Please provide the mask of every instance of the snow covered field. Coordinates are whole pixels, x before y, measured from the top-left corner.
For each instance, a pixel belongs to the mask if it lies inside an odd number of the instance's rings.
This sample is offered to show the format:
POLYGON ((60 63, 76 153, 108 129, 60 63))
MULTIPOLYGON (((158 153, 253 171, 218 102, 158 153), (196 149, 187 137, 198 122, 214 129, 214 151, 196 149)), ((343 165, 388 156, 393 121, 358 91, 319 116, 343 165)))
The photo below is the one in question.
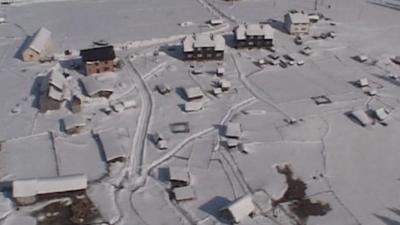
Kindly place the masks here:
POLYGON ((139 225, 188 224, 192 225, 225 224, 219 211, 244 195, 262 192, 267 196, 266 207, 257 209, 253 215, 242 220, 239 224, 270 224, 393 225, 400 224, 398 192, 400 186, 398 173, 400 156, 398 152, 400 125, 400 80, 400 66, 391 62, 390 57, 400 54, 400 12, 395 8, 365 0, 318 0, 318 11, 330 18, 312 25, 310 34, 303 36, 304 45, 298 46, 282 28, 283 16, 290 8, 314 12, 314 0, 240 0, 233 3, 220 0, 93 0, 71 1, 34 0, 0 6, 0 14, 8 22, 0 24, 0 183, 4 196, 0 202, 2 214, 0 225, 24 225, 36 223, 32 213, 51 200, 43 200, 18 212, 9 204, 10 182, 17 179, 48 177, 85 173, 89 182, 88 195, 101 215, 90 224, 139 225), (79 134, 68 135, 62 127, 62 119, 72 114, 67 102, 60 110, 43 113, 38 113, 37 102, 38 88, 48 70, 56 66, 56 62, 40 63, 26 63, 18 59, 18 54, 27 37, 42 25, 52 31, 61 68, 69 73, 67 80, 70 93, 84 92, 80 79, 84 77, 82 71, 72 69, 70 64, 78 59, 75 55, 63 57, 64 50, 85 48, 101 38, 117 46, 117 56, 124 64, 116 73, 114 92, 109 99, 83 96, 84 108, 79 114, 87 120, 79 134), (240 22, 258 23, 268 21, 275 27, 275 48, 280 56, 288 54, 305 63, 284 68, 278 65, 258 66, 255 62, 271 53, 265 49, 232 49, 232 29, 240 22), (179 37, 195 32, 223 33, 228 43, 223 62, 183 62, 179 37), (328 203, 330 209, 322 216, 303 205, 302 212, 305 220, 293 210, 293 202, 304 204, 304 198, 272 205, 285 197, 285 189, 292 186, 276 166, 291 164, 293 178, 305 185, 305 198, 314 202, 328 203), (105 151, 96 134, 110 129, 116 132, 117 142, 124 156, 120 162, 107 162, 105 151), (168 172, 170 167, 179 167, 190 175, 188 185, 194 193, 184 193, 185 201, 179 200, 168 172), (374 110, 385 108, 390 116, 382 122, 375 118, 372 124, 364 127, 350 115, 352 110, 361 109, 374 118, 374 110), (199 87, 204 97, 193 102, 201 103, 201 109, 187 112, 185 105, 188 101, 184 89, 199 87), (228 148, 237 141, 224 136, 227 123, 240 123, 239 147, 228 148), (231 82, 229 90, 218 95, 212 93, 221 78, 231 82), (188 132, 176 133, 171 130, 171 123, 188 122, 188 132), (377 95, 369 94, 355 82, 367 77, 370 88, 376 89, 377 95), (213 27, 206 25, 206 20, 219 17, 226 19, 225 25, 213 27), (132 108, 117 110, 114 104, 133 100, 136 104, 132 108), (311 37, 334 30, 337 37, 317 40, 311 37), (159 84, 166 85, 171 91, 163 95, 156 89, 159 84), (367 62, 361 63, 351 58, 361 54, 368 56, 367 62), (225 67, 225 75, 219 79, 215 73, 218 67, 225 67), (306 45, 314 52, 309 56, 299 53, 306 45), (317 104, 318 97, 329 101, 325 104, 317 104), (160 139, 168 144, 166 149, 159 146, 160 139))

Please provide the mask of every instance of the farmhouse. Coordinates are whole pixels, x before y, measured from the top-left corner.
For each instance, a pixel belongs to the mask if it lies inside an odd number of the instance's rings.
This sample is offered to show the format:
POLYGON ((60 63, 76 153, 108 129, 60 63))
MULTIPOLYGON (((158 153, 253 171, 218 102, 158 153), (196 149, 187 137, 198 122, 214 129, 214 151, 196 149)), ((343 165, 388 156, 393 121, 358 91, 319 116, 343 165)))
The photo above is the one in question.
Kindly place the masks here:
POLYGON ((115 130, 106 130, 98 133, 97 136, 100 143, 105 156, 106 161, 109 162, 124 161, 126 157, 126 155, 121 146, 119 139, 115 130))
POLYGON ((39 94, 39 110, 43 113, 49 110, 56 110, 60 109, 61 105, 65 99, 64 97, 65 83, 65 79, 63 75, 59 71, 57 67, 56 67, 49 71, 45 79, 41 84, 39 94))
POLYGON ((183 39, 183 51, 185 60, 222 60, 224 57, 225 43, 225 39, 221 35, 205 34, 195 34, 187 36, 183 39))
POLYGON ((33 36, 29 39, 25 49, 22 52, 22 57, 23 61, 37 61, 42 58, 46 56, 48 54, 53 50, 53 42, 51 36, 51 32, 45 28, 43 27, 38 30, 37 30, 33 36))
POLYGON ((255 212, 256 208, 253 202, 252 197, 251 195, 246 195, 236 200, 226 207, 221 210, 220 211, 221 218, 225 220, 229 221, 229 223, 241 223, 239 222, 247 217, 248 217, 253 213, 255 212))
POLYGON ((117 75, 116 74, 112 72, 107 72, 103 73, 97 74, 91 76, 87 76, 80 79, 83 86, 85 90, 87 96, 92 97, 102 97, 109 98, 114 91, 114 84, 115 82, 113 78, 117 75))
POLYGON ((67 176, 63 176, 45 178, 31 179, 26 179, 13 181, 13 191, 12 195, 15 200, 20 204, 24 205, 31 204, 35 202, 38 195, 44 195, 53 193, 57 193, 74 191, 85 190, 87 187, 87 179, 86 175, 71 175, 67 176))
POLYGON ((310 21, 308 15, 305 14, 301 12, 297 12, 296 10, 292 10, 284 16, 284 20, 285 26, 286 29, 289 34, 308 34, 310 31, 310 21))
POLYGON ((236 43, 236 47, 239 48, 245 47, 246 48, 250 48, 254 47, 259 48, 263 48, 272 47, 273 45, 273 28, 268 24, 240 24, 240 25, 236 27, 234 31, 236 43))
POLYGON ((81 59, 82 57, 82 62, 84 65, 86 75, 90 75, 95 73, 99 73, 109 71, 113 71, 114 69, 114 59, 116 58, 113 46, 102 46, 104 47, 99 47, 81 50, 80 53, 81 59))

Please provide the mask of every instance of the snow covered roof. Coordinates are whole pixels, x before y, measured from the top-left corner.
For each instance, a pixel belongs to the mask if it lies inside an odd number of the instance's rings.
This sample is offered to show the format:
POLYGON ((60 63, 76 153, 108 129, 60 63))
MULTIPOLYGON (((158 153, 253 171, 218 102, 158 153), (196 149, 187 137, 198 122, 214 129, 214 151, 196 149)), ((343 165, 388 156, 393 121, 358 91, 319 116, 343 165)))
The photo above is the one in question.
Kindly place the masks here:
POLYGON ((203 107, 203 102, 199 101, 195 102, 189 102, 185 103, 184 107, 186 112, 192 112, 201 110, 203 107))
POLYGON ((83 78, 81 78, 81 81, 83 85, 88 96, 93 96, 97 94, 102 91, 114 92, 114 81, 111 79, 103 79, 108 76, 112 77, 108 74, 109 73, 116 74, 112 72, 107 72, 107 76, 105 73, 103 73, 87 76, 83 78))
POLYGON ((375 113, 378 119, 382 121, 386 119, 389 115, 388 111, 384 108, 377 108, 379 109, 375 110, 375 113))
POLYGON ((169 180, 172 181, 182 181, 188 183, 190 183, 190 176, 188 171, 187 168, 175 167, 169 167, 169 180))
POLYGON ((235 123, 229 122, 231 123, 227 123, 225 127, 225 135, 226 137, 235 138, 239 138, 241 135, 241 124, 237 123, 235 123))
POLYGON ((48 97, 49 97, 53 99, 58 101, 62 101, 64 99, 63 94, 63 92, 56 89, 55 87, 51 86, 50 85, 48 92, 48 97))
POLYGON ((51 32, 45 28, 43 27, 40 28, 40 29, 36 31, 30 42, 29 47, 30 48, 39 53, 41 53, 44 51, 45 51, 47 45, 51 39, 51 32))
POLYGON ((195 194, 194 189, 190 186, 186 186, 184 187, 174 188, 173 191, 175 198, 178 201, 190 200, 195 198, 195 194))
POLYGON ((76 114, 75 114, 67 116, 63 120, 64 128, 67 130, 74 129, 72 128, 78 127, 82 127, 86 125, 86 121, 84 117, 80 115, 76 114))
POLYGON ((119 142, 119 139, 115 130, 106 130, 98 133, 98 136, 107 161, 108 162, 118 159, 122 158, 126 158, 126 155, 121 146, 119 142))
POLYGON ((54 68, 49 71, 47 76, 48 82, 51 85, 59 89, 60 90, 62 90, 64 86, 65 78, 59 70, 58 68, 54 68))
POLYGON ((351 115, 361 123, 361 125, 366 126, 372 124, 372 120, 370 118, 366 113, 365 111, 360 109, 361 110, 355 110, 351 112, 351 115))
POLYGON ((47 178, 29 179, 19 180, 13 181, 13 198, 24 197, 30 197, 34 196, 38 194, 45 194, 70 191, 82 190, 87 188, 87 179, 86 175, 73 175, 54 177, 47 178))
POLYGON ((243 40, 248 36, 263 36, 265 40, 266 39, 273 39, 273 28, 268 24, 240 24, 235 30, 236 39, 239 40, 243 40))
POLYGON ((249 216, 256 208, 253 202, 252 197, 251 195, 246 195, 236 200, 230 204, 230 205, 223 209, 225 211, 229 212, 232 220, 236 223, 238 223, 242 220, 249 216))
POLYGON ((193 51, 194 48, 213 47, 215 51, 223 51, 225 48, 225 40, 221 35, 205 34, 192 34, 194 35, 189 35, 184 38, 183 42, 183 46, 184 52, 189 52, 193 51))
POLYGON ((307 15, 303 13, 297 12, 293 12, 295 13, 289 13, 287 14, 292 24, 293 23, 309 23, 310 21, 308 15, 307 15))
POLYGON ((184 91, 186 96, 189 100, 192 99, 198 98, 202 98, 204 95, 201 89, 199 88, 201 87, 186 87, 188 88, 184 88, 184 91))

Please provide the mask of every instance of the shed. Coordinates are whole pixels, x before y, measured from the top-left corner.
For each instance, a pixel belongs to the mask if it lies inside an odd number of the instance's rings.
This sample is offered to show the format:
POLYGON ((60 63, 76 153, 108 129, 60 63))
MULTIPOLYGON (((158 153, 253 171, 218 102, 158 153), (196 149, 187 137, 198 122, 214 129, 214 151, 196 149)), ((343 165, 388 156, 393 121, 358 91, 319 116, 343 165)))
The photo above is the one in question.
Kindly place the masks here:
POLYGON ((183 201, 192 200, 196 198, 194 189, 190 186, 185 186, 187 187, 182 187, 174 188, 173 191, 174 197, 176 201, 183 201))
POLYGON ((378 108, 380 109, 376 109, 375 112, 376 117, 381 121, 385 120, 389 115, 389 112, 384 108, 378 108))
POLYGON ((241 135, 241 124, 237 123, 230 122, 226 124, 225 129, 225 136, 230 138, 234 138, 238 139, 241 135))
POLYGON ((256 208, 253 202, 252 197, 251 195, 246 195, 236 200, 226 207, 224 208, 220 211, 221 215, 221 217, 225 220, 227 220, 232 223, 239 223, 244 219, 248 217, 253 213, 255 212, 256 208))
POLYGON ((201 89, 199 88, 201 87, 186 87, 188 88, 184 88, 184 92, 187 99, 188 100, 190 101, 196 99, 203 98, 204 95, 201 89))
POLYGON ((86 119, 82 116, 77 114, 73 114, 68 116, 63 119, 63 123, 65 132, 69 134, 79 133, 83 127, 84 128, 86 125, 86 119))
POLYGON ((361 87, 365 87, 369 85, 368 79, 367 78, 363 78, 359 80, 358 81, 358 85, 361 87))
POLYGON ((28 179, 19 180, 13 181, 13 196, 19 203, 24 204, 29 204, 35 202, 35 196, 38 195, 56 193, 72 191, 83 190, 87 188, 87 179, 86 175, 69 175, 67 176, 63 176, 46 178, 28 179))
POLYGON ((360 109, 361 110, 355 110, 351 112, 351 116, 352 116, 363 126, 367 126, 372 124, 372 122, 371 118, 367 115, 365 111, 360 109))
POLYGON ((29 39, 27 46, 23 51, 22 54, 22 59, 25 61, 37 61, 45 56, 52 50, 53 46, 52 40, 51 37, 51 32, 42 26, 41 28, 37 30, 33 36, 29 39))
POLYGON ((193 112, 200 111, 203 107, 203 102, 199 101, 195 101, 197 102, 189 102, 185 103, 184 108, 185 112, 193 112))
POLYGON ((90 76, 84 77, 80 79, 83 86, 85 90, 87 95, 90 97, 102 97, 109 98, 114 91, 114 82, 111 77, 110 79, 104 78, 104 76, 111 76, 105 74, 115 74, 111 72, 106 72, 108 73, 103 73, 90 76))
POLYGON ((216 71, 216 75, 219 76, 223 76, 225 73, 225 68, 223 67, 218 67, 216 71))
POLYGON ((97 135, 103 151, 107 162, 124 161, 126 157, 126 155, 121 146, 119 139, 115 130, 113 129, 109 129, 111 130, 105 130, 98 133, 97 135))
POLYGON ((231 82, 225 79, 222 79, 218 81, 219 85, 219 86, 222 90, 223 91, 228 91, 231 87, 231 82))
POLYGON ((179 187, 186 186, 190 184, 190 175, 187 169, 188 168, 176 167, 169 167, 169 181, 170 181, 172 186, 175 187, 179 187))

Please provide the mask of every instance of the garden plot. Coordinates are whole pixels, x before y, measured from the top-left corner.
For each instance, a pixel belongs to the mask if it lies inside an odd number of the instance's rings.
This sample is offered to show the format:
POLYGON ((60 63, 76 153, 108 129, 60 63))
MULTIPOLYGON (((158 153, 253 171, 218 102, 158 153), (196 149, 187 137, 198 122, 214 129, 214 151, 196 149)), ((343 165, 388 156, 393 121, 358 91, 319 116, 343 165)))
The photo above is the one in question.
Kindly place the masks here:
POLYGON ((1 181, 10 181, 18 179, 32 178, 57 176, 58 167, 55 153, 53 149, 52 142, 50 134, 46 132, 41 134, 9 140, 2 143, 1 146, 2 151, 0 151, 0 163, 2 167, 0 171, 1 181))

